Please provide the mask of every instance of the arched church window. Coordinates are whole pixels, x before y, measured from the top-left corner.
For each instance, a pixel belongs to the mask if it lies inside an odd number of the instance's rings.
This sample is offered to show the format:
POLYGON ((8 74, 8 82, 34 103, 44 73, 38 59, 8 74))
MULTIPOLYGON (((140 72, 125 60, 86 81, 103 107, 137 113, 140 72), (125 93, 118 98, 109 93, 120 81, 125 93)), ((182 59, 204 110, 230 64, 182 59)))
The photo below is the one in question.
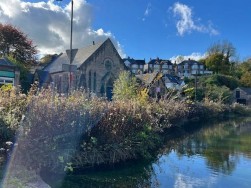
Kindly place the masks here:
POLYGON ((113 64, 112 60, 108 58, 104 60, 105 69, 108 71, 111 71, 113 64))
POLYGON ((89 71, 88 80, 88 87, 90 91, 92 90, 91 85, 92 80, 91 79, 91 70, 89 71))
POLYGON ((94 72, 93 79, 93 91, 96 92, 96 72, 94 72))

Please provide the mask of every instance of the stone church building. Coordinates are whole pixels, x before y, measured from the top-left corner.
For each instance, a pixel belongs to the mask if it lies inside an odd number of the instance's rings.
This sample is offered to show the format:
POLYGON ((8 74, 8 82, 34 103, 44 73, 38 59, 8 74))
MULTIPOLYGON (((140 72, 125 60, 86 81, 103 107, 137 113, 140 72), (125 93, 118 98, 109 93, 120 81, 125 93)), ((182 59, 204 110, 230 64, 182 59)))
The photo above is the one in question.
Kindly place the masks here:
POLYGON ((50 76, 55 88, 61 93, 68 93, 70 85, 74 89, 81 88, 94 93, 98 96, 102 96, 111 99, 112 95, 113 85, 114 81, 119 77, 120 72, 126 69, 125 65, 119 54, 113 44, 109 38, 103 42, 90 45, 81 49, 77 49, 75 57, 73 60, 72 65, 75 65, 76 70, 71 72, 71 76, 68 71, 64 71, 62 67, 66 64, 69 64, 69 59, 66 53, 60 54, 54 61, 44 68, 44 71, 49 72, 50 76))

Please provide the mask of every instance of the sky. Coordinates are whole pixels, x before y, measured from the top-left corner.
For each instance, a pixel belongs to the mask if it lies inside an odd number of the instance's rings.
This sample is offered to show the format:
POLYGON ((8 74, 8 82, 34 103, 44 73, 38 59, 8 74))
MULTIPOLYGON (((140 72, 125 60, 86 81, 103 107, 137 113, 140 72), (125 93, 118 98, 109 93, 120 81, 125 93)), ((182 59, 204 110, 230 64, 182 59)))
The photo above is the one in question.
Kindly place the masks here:
MULTIPOLYGON (((173 60, 180 56, 197 60, 205 56, 208 48, 215 43, 222 41, 230 41, 236 49, 236 58, 241 61, 251 57, 251 39, 250 35, 251 25, 251 0, 182 0, 178 1, 174 0, 73 0, 74 4, 73 37, 73 48, 80 48, 92 44, 92 41, 102 41, 110 36, 122 58, 129 57, 136 59, 144 59, 148 62, 152 58, 170 59, 173 60)), ((70 47, 70 7, 71 0, 64 0, 60 1, 50 0, 0 0, 0 23, 7 24, 11 24, 17 27, 27 34, 29 38, 33 40, 38 49, 40 54, 50 54, 63 52, 70 47)))

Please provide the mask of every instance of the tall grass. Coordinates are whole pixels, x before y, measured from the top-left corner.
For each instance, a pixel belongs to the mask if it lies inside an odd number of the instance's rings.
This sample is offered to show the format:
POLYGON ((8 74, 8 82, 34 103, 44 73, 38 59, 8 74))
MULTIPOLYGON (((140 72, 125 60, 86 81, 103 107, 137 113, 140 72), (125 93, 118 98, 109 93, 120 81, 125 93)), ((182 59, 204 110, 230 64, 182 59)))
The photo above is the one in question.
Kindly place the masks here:
POLYGON ((74 91, 71 95, 65 96, 59 94, 50 89, 45 89, 38 91, 33 87, 27 95, 22 94, 15 89, 10 91, 0 92, 0 117, 7 129, 14 130, 19 136, 18 143, 14 160, 19 164, 27 166, 30 169, 40 170, 42 168, 48 168, 53 171, 71 171, 75 169, 82 168, 104 164, 114 164, 126 160, 152 157, 156 150, 160 147, 163 140, 162 136, 166 129, 177 124, 183 120, 188 120, 196 118, 203 118, 216 117, 220 114, 224 114, 232 112, 248 111, 240 106, 233 107, 207 101, 204 103, 197 103, 193 104, 182 101, 169 100, 151 101, 144 103, 129 99, 119 100, 109 102, 101 98, 91 97, 83 91, 74 91))

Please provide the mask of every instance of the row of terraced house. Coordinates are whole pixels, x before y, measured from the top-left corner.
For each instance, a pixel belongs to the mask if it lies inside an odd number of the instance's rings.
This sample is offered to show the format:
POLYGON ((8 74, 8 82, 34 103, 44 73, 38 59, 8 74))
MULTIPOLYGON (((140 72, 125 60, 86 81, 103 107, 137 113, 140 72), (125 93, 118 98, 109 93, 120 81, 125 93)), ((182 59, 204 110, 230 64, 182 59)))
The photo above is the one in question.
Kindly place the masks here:
POLYGON ((147 63, 143 60, 136 60, 132 58, 129 57, 124 59, 124 62, 126 66, 130 69, 132 73, 137 74, 148 73, 157 72, 161 72, 164 74, 170 74, 176 76, 183 77, 181 78, 188 77, 192 77, 196 75, 203 75, 212 74, 212 71, 208 71, 203 64, 197 61, 189 59, 185 60, 178 64, 174 63, 173 63, 169 60, 159 59, 161 58, 152 59, 147 63))

